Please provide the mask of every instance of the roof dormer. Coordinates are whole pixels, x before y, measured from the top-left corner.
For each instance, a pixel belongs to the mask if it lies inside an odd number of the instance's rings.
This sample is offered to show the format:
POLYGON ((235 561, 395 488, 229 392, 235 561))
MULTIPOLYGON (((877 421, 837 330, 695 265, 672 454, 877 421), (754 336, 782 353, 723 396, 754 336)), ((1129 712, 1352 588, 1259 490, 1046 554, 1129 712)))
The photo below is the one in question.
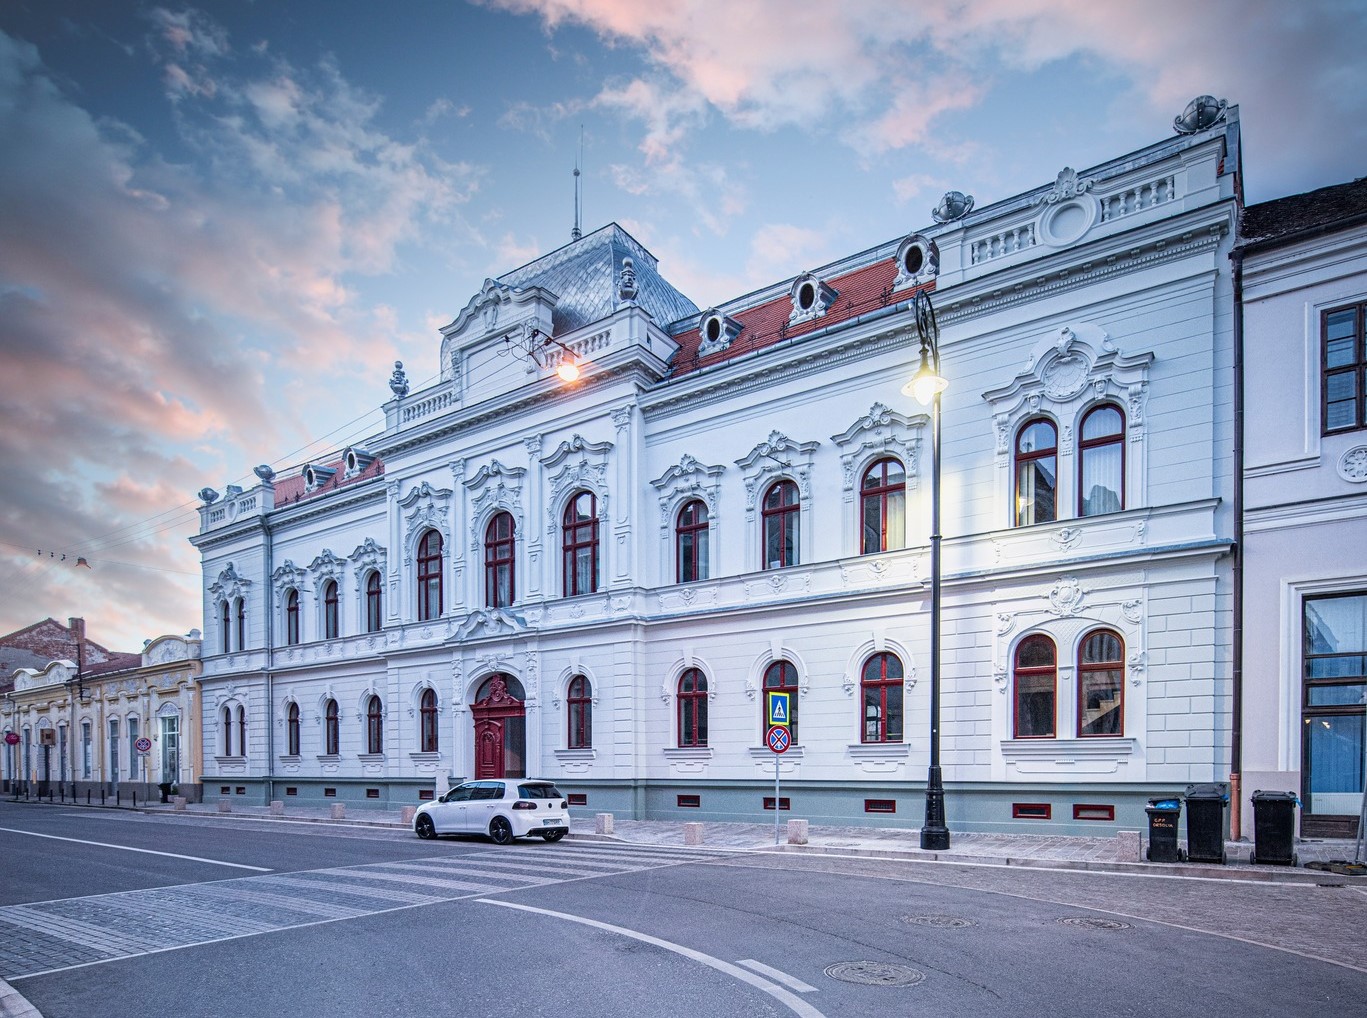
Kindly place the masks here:
POLYGON ((814 273, 808 272, 798 276, 790 289, 792 308, 789 318, 789 324, 793 325, 813 320, 822 317, 838 297, 837 291, 820 279, 814 273))
POLYGON ((741 323, 714 308, 710 308, 702 313, 699 326, 700 337, 699 356, 704 356, 727 349, 741 331, 743 327, 741 323))
POLYGON ((363 472, 375 458, 373 454, 368 453, 359 447, 351 446, 346 449, 343 455, 343 479, 350 479, 357 476, 363 472))
POLYGON ((939 274, 940 258, 938 247, 934 241, 920 234, 912 234, 903 239, 897 250, 896 259, 898 273, 893 283, 894 291, 927 283, 939 274))
POLYGON ((303 473, 306 493, 315 491, 323 487, 336 474, 336 468, 315 464, 305 466, 303 473))

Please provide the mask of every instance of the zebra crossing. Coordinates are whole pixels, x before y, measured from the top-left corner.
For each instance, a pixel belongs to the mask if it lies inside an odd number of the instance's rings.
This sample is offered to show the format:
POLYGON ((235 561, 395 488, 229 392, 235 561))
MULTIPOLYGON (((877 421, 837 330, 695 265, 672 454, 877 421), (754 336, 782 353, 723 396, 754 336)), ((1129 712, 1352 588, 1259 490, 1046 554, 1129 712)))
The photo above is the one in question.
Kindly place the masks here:
POLYGON ((10 981, 61 970, 196 945, 518 889, 713 860, 725 854, 714 851, 568 842, 555 846, 516 846, 407 860, 271 874, 0 907, 0 979, 10 981))

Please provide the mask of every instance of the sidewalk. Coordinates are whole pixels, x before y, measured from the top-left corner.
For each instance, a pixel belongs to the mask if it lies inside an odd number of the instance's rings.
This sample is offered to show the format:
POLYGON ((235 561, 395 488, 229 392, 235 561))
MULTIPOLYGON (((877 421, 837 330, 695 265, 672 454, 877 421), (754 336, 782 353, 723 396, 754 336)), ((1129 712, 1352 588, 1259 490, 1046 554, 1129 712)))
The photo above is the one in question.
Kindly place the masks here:
MULTIPOLYGON (((1131 831, 1107 837, 952 832, 950 850, 930 853, 919 848, 919 829, 822 826, 810 826, 807 845, 788 845, 786 823, 780 823, 777 847, 774 824, 703 822, 696 825, 703 848, 885 858, 952 863, 1140 873, 1155 875, 1273 881, 1349 881, 1367 886, 1367 877, 1306 867, 1311 863, 1352 862, 1355 845, 1352 840, 1301 840, 1294 844, 1299 866, 1250 865, 1252 842, 1226 842, 1227 865, 1188 862, 1172 864, 1146 862, 1140 833, 1131 831)), ((399 810, 353 809, 341 820, 330 819, 330 807, 288 806, 285 815, 272 815, 268 807, 233 805, 231 814, 218 813, 216 804, 188 804, 182 813, 289 823, 305 822, 353 827, 406 828, 399 810)), ((685 822, 614 819, 611 834, 599 833, 595 818, 572 817, 570 838, 681 848, 686 846, 685 822)), ((172 807, 155 804, 140 808, 147 813, 172 812, 172 807)))

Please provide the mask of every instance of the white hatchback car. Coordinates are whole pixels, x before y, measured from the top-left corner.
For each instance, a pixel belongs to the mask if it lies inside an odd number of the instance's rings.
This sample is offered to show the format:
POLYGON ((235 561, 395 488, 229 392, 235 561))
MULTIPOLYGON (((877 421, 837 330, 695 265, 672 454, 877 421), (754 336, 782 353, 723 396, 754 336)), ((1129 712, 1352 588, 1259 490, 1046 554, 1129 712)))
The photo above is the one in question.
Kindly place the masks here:
POLYGON ((487 834, 496 844, 507 844, 517 837, 537 835, 549 842, 558 841, 570 831, 566 797, 549 780, 507 779, 466 781, 439 798, 425 803, 417 809, 414 819, 414 830, 419 838, 429 839, 448 834, 487 834))

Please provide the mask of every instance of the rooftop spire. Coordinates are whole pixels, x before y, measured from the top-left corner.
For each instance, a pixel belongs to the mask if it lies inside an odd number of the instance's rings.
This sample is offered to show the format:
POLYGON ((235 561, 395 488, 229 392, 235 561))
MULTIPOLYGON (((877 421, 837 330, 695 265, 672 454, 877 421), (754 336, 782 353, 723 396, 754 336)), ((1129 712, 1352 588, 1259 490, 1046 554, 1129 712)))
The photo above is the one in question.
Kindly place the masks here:
POLYGON ((576 241, 582 238, 581 223, 581 173, 580 166, 583 154, 583 127, 581 123, 581 136, 578 156, 576 159, 573 173, 574 179, 574 224, 571 234, 572 241, 576 241))

